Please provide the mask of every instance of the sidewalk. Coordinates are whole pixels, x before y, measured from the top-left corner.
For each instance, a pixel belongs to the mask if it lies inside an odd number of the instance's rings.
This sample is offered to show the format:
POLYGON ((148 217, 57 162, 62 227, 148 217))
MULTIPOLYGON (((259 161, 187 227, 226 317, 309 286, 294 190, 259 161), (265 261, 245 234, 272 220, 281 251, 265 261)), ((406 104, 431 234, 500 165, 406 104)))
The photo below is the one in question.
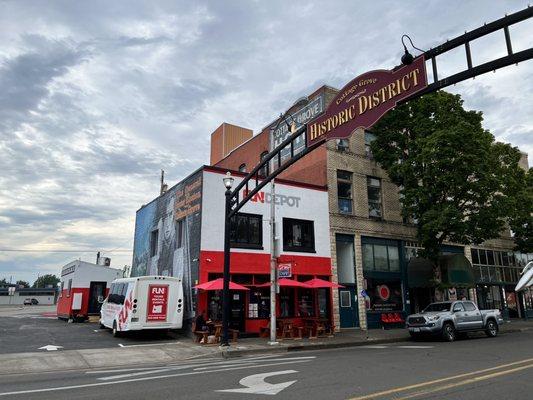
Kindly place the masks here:
MULTIPOLYGON (((291 340, 280 341, 278 345, 268 345, 268 339, 262 338, 241 339, 227 349, 221 349, 217 346, 209 346, 197 344, 188 339, 162 344, 141 344, 114 348, 58 351, 50 352, 38 352, 5 354, 0 357, 0 374, 34 373, 38 372, 63 371, 71 369, 82 369, 118 367, 126 365, 130 366, 134 365, 178 362, 205 357, 216 358, 236 357, 255 354, 274 353, 283 353, 292 351, 313 350, 371 345, 406 341, 410 339, 405 329, 378 330, 362 331, 356 329, 343 331, 330 338, 291 340)), ((502 334, 533 330, 533 320, 529 321, 514 321, 503 325, 500 330, 502 334)))
MULTIPOLYGON (((335 334, 333 338, 322 338, 311 340, 307 339, 297 340, 285 340, 274 346, 268 344, 268 339, 261 338, 241 339, 235 346, 230 346, 229 350, 222 351, 223 357, 236 357, 248 354, 252 354, 268 352, 283 352, 307 350, 315 350, 331 348, 342 348, 407 341, 411 339, 406 329, 395 329, 385 330, 375 329, 364 332, 358 329, 347 329, 335 334)), ((500 333, 509 333, 533 330, 533 320, 527 321, 514 321, 511 323, 504 323, 500 328, 500 333)))

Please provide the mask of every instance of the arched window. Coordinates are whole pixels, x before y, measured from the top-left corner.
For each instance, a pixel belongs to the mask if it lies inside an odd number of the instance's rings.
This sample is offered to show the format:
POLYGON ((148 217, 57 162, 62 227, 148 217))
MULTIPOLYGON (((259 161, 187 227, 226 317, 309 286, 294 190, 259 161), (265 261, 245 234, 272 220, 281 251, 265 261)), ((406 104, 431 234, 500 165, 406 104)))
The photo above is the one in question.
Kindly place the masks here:
POLYGON ((246 164, 244 163, 240 165, 239 168, 239 172, 246 172, 246 164))
MULTIPOLYGON (((264 166, 259 170, 259 175, 263 177, 265 177, 268 175, 269 171, 268 164, 264 166)), ((260 157, 260 161, 263 161, 268 154, 269 154, 268 151, 265 151, 261 153, 260 157)))

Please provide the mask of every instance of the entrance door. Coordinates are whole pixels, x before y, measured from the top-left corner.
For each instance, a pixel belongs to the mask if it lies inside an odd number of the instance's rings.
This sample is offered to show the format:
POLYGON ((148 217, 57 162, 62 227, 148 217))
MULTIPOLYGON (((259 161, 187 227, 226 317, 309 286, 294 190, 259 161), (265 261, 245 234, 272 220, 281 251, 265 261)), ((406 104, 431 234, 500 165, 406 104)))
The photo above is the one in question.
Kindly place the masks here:
POLYGON ((105 298, 106 282, 90 282, 89 300, 88 307, 88 314, 99 314, 102 302, 105 298))
POLYGON ((359 327, 359 317, 358 310, 357 295, 355 286, 352 286, 340 289, 339 290, 340 328, 346 328, 359 327))
POLYGON ((232 291, 230 295, 231 298, 230 303, 230 316, 229 325, 231 329, 236 329, 240 332, 245 332, 245 293, 238 291, 232 291))

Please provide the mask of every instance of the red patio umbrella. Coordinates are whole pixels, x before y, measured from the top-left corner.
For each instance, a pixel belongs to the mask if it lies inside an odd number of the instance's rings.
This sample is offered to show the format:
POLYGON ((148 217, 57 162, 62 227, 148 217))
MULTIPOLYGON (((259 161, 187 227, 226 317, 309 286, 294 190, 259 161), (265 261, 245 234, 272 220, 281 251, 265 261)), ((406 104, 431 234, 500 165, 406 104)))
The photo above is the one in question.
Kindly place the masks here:
MULTIPOLYGON (((286 278, 282 278, 278 280, 278 285, 281 287, 294 287, 311 288, 305 283, 294 280, 286 278)), ((257 285, 257 287, 266 287, 271 285, 269 281, 268 283, 257 285)))
POLYGON ((305 282, 306 285, 313 288, 344 288, 344 286, 328 281, 322 279, 316 278, 310 280, 305 282))
MULTIPOLYGON (((214 280, 203 283, 195 286, 194 288, 208 291, 219 290, 223 290, 223 278, 219 278, 214 280)), ((244 286, 234 283, 230 281, 229 284, 229 289, 232 290, 250 290, 244 286)))

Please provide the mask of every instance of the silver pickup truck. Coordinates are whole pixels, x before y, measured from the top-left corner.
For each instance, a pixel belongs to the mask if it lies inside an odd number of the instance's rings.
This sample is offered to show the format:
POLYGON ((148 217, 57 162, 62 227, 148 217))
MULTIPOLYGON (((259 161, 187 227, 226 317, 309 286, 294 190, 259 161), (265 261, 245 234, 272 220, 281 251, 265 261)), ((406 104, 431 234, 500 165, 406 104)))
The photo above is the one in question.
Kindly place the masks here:
POLYGON ((488 337, 496 337, 500 325, 504 322, 499 310, 479 310, 473 301, 452 301, 444 302, 430 303, 421 313, 409 315, 406 322, 406 326, 412 338, 416 338, 425 334, 430 334, 441 335, 443 339, 450 342, 455 340, 458 334, 467 332, 478 331, 484 331, 488 337))

